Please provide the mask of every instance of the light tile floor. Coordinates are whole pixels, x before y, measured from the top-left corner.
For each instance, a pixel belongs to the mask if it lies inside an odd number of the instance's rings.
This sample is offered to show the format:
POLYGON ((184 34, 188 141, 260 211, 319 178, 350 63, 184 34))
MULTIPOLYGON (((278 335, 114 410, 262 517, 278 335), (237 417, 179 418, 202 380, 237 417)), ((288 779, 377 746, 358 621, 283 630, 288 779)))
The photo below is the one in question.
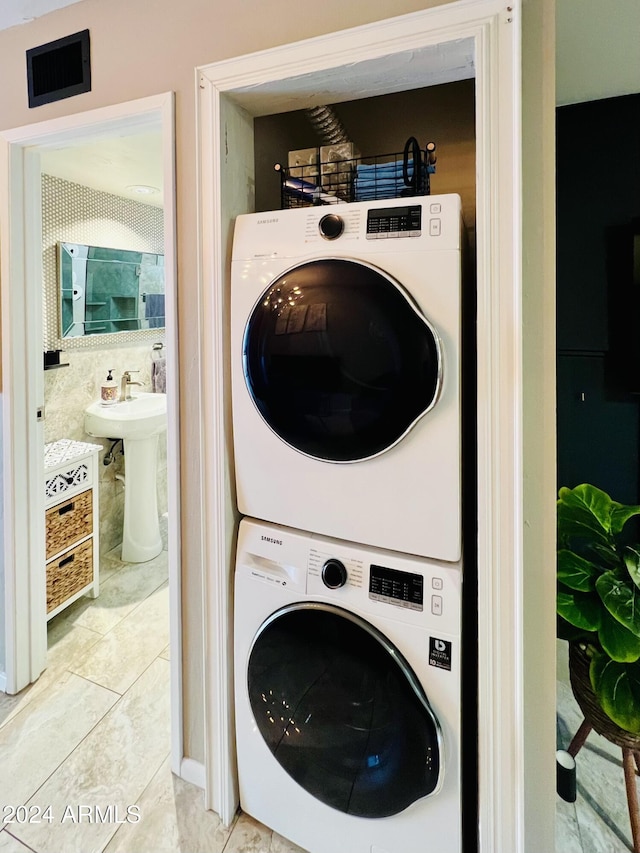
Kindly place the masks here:
MULTIPOLYGON (((234 853, 305 853, 299 848, 242 813, 230 828, 223 827, 215 814, 204 809, 201 790, 172 775, 169 765, 169 677, 167 552, 143 565, 122 564, 117 548, 101 561, 101 593, 98 599, 81 599, 49 622, 49 645, 48 666, 39 680, 16 696, 0 695, 0 853, 234 853), (87 820, 90 806, 107 817, 105 822, 87 820), (9 824, 10 807, 23 807, 9 824), (85 806, 84 818, 79 822, 78 806, 85 806)), ((577 759, 578 799, 574 805, 557 800, 556 853, 626 853, 632 849, 620 750, 592 731, 577 759)), ((560 643, 557 728, 559 746, 567 747, 582 718, 566 678, 565 649, 560 643)))
MULTIPOLYGON (((623 773, 621 749, 592 731, 576 758, 577 774, 577 801, 571 805, 557 798, 556 819, 556 853, 627 853, 632 850, 630 827, 623 773)), ((557 734, 558 748, 567 748, 584 718, 574 698, 568 679, 566 660, 566 643, 559 641, 559 651, 557 693, 557 734)))
POLYGON ((246 815, 239 814, 232 827, 224 828, 215 814, 204 809, 202 790, 172 775, 169 764, 170 739, 167 551, 151 562, 135 565, 121 563, 117 548, 101 561, 101 595, 96 599, 82 598, 49 622, 49 647, 48 666, 39 680, 16 696, 0 696, 0 853, 220 853, 305 853, 300 849, 246 815))

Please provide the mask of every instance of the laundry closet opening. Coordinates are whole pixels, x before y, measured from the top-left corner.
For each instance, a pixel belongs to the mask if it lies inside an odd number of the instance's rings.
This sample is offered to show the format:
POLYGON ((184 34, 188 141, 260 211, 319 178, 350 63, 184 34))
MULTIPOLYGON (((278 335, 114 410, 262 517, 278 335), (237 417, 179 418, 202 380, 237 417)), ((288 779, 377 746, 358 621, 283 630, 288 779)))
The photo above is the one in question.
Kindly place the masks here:
MULTIPOLYGON (((366 163, 377 157, 387 162, 401 162, 409 140, 415 138, 423 151, 430 143, 435 143, 436 163, 430 178, 430 196, 437 197, 460 195, 465 235, 465 272, 462 297, 463 354, 462 358, 463 438, 462 488, 463 538, 463 608, 462 703, 463 737, 461 749, 464 754, 463 810, 468 830, 467 843, 475 832, 475 807, 477 780, 474 764, 477 748, 476 666, 477 662, 476 527, 475 374, 475 260, 476 152, 475 79, 466 79, 434 86, 330 104, 331 110, 343 127, 354 153, 366 163)), ((278 307, 269 303, 278 284, 282 282, 283 290, 304 290, 305 286, 294 287, 296 247, 302 238, 302 229, 294 227, 294 213, 290 218, 282 217, 282 227, 271 236, 254 233, 251 243, 241 221, 236 225, 232 290, 239 304, 238 283, 252 277, 248 269, 253 262, 259 266, 258 276, 266 290, 257 302, 242 343, 244 380, 251 385, 251 351, 258 352, 254 374, 260 373, 266 361, 270 362, 277 379, 285 383, 301 383, 305 400, 306 424, 313 418, 310 412, 311 385, 315 385, 314 364, 320 372, 327 370, 328 356, 324 351, 321 365, 318 354, 305 351, 298 357, 292 358, 294 323, 286 321, 286 342, 284 328, 264 333, 256 327, 263 321, 254 319, 259 306, 264 303, 267 315, 278 307), (268 275, 270 255, 282 257, 281 279, 274 279, 268 275), (291 375, 293 362, 304 367, 305 375, 291 375), (290 224, 290 247, 287 241, 285 222, 290 224), (275 240, 276 232, 283 242, 275 240)), ((320 151, 316 175, 312 162, 308 171, 302 174, 291 169, 296 164, 292 152, 317 149, 326 144, 306 109, 255 117, 253 121, 255 184, 255 213, 264 213, 290 207, 306 206, 304 199, 283 193, 282 178, 301 177, 308 184, 319 186, 320 211, 345 219, 345 235, 349 227, 349 206, 326 198, 322 170, 323 155, 320 151)), ((367 545, 378 544, 357 532, 357 525, 346 523, 339 531, 324 528, 307 514, 302 521, 287 510, 262 508, 257 501, 252 504, 252 493, 261 491, 262 486, 242 476, 248 465, 242 435, 243 428, 238 421, 234 428, 238 489, 238 508, 246 515, 367 545)), ((260 407, 270 395, 252 391, 253 402, 271 429, 287 443, 313 458, 343 462, 353 461, 354 457, 314 453, 307 444, 301 447, 279 432, 272 418, 260 407)), ((425 211, 422 228, 428 230, 428 196, 419 192, 414 195, 399 192, 395 197, 388 195, 373 196, 372 203, 389 213, 400 210, 398 197, 406 195, 406 204, 422 205, 425 211)), ((382 545, 393 550, 456 561, 456 555, 430 550, 421 551, 399 534, 393 543, 382 545)), ((257 298, 258 288, 251 298, 243 296, 242 310, 232 308, 232 364, 241 350, 237 320, 252 300, 257 298)), ((308 218, 305 251, 313 257, 313 242, 319 238, 312 225, 321 214, 308 218)), ((341 423, 346 430, 362 412, 343 400, 344 414, 341 423)), ((429 509, 425 508, 423 517, 418 506, 416 524, 434 525, 429 509)), ((351 243, 340 244, 336 239, 334 253, 348 259, 351 243)), ((250 792, 244 789, 241 772, 241 802, 252 813, 250 792)), ((444 372, 451 371, 458 356, 449 350, 445 356, 444 372)), ((259 231, 269 231, 270 224, 278 221, 277 217, 255 217, 253 221, 266 223, 259 231)), ((323 301, 317 294, 309 309, 314 318, 323 301)), ((265 472, 263 464, 261 477, 273 486, 275 480, 274 471, 265 472)), ((292 399, 285 391, 287 418, 291 425, 292 399)), ((393 502, 403 507, 402 488, 394 491, 393 502)), ((239 420, 248 425, 252 412, 241 410, 239 420)), ((316 418, 322 432, 329 419, 321 413, 316 418)), ((234 368, 233 377, 235 393, 243 382, 234 368)), ((389 240, 401 254, 403 244, 416 241, 389 240)), ((296 500, 305 500, 304 491, 288 483, 298 496, 296 500)), ((371 264, 385 266, 385 260, 370 257, 371 264)), ((305 329, 317 328, 306 314, 305 329)), ((325 254, 326 247, 316 246, 319 257, 325 254)), ((335 362, 336 351, 333 345, 327 345, 335 362)), ((351 336, 357 339, 356 316, 351 336)), ((442 287, 447 287, 448 277, 441 276, 442 287)), ((236 399, 234 421, 241 406, 236 399)), ((261 375, 266 387, 273 376, 267 377, 261 375)), ((309 261, 309 266, 321 266, 321 261, 309 261)), ((359 507, 353 503, 354 523, 359 507)), ((445 333, 448 347, 454 338, 445 333)), ((349 320, 343 316, 345 328, 349 329, 349 320)), ((451 509, 453 514, 461 509, 459 504, 451 509)), ((333 333, 339 324, 334 315, 333 333)), ((323 403, 330 409, 327 393, 323 403)), ((361 248, 354 251, 355 257, 363 253, 361 248)), ((331 501, 330 495, 321 489, 327 500, 331 501)), ((330 527, 330 522, 323 518, 322 524, 330 527)), ((409 522, 398 518, 403 526, 409 522)), ((249 467, 257 465, 253 458, 249 467)))

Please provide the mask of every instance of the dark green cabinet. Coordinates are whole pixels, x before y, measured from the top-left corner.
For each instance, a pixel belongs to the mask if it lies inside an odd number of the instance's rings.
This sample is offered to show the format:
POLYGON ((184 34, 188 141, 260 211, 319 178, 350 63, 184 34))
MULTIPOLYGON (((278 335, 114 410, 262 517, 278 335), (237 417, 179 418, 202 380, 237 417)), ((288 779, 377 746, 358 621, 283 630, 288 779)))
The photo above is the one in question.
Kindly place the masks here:
POLYGON ((573 487, 583 482, 590 482, 608 492, 618 501, 633 504, 638 501, 639 457, 638 436, 640 425, 639 420, 638 403, 634 397, 609 391, 606 359, 604 355, 559 355, 557 370, 558 485, 573 487))
POLYGON ((635 95, 561 107, 557 112, 557 463, 559 486, 591 482, 624 503, 640 504, 639 461, 640 344, 640 300, 634 291, 632 221, 640 215, 640 95, 635 95))

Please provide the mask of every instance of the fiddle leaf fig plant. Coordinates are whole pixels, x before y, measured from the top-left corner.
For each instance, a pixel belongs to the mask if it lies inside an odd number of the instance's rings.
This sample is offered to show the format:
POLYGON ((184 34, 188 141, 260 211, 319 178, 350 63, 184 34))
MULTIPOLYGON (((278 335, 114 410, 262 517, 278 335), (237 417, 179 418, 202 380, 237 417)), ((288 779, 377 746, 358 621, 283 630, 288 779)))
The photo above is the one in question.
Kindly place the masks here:
POLYGON ((582 484, 572 489, 560 488, 557 506, 558 541, 557 564, 557 595, 558 635, 566 640, 585 643, 590 660, 590 679, 595 694, 603 710, 619 727, 640 735, 640 544, 630 544, 624 528, 630 519, 640 515, 640 506, 627 506, 612 500, 609 495, 590 484, 582 484))

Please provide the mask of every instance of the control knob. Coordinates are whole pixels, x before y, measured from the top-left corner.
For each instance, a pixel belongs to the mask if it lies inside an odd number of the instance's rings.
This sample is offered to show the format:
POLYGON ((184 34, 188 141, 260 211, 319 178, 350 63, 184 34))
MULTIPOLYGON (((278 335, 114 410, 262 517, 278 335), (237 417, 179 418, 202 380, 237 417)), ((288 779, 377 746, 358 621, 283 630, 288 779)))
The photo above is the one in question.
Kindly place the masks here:
POLYGON ((346 568, 342 562, 334 558, 331 558, 324 563, 322 570, 322 578, 324 585, 330 589, 339 589, 345 585, 348 577, 346 568))
POLYGON ((318 225, 321 236, 329 240, 333 240, 337 238, 343 233, 344 227, 344 222, 341 216, 332 213, 326 215, 321 218, 318 225))

